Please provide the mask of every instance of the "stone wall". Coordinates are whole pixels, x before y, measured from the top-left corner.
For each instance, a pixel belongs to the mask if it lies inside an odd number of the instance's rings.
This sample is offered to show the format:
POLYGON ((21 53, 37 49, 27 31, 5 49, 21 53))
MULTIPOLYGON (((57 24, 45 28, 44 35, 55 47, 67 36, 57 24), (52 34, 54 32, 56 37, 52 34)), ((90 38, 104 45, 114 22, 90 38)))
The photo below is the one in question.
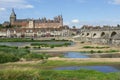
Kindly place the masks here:
POLYGON ((76 40, 80 40, 81 41, 94 43, 101 44, 106 44, 111 45, 120 46, 120 28, 116 27, 112 28, 114 27, 105 29, 104 28, 98 29, 82 29, 80 34, 79 37, 76 38, 76 40))

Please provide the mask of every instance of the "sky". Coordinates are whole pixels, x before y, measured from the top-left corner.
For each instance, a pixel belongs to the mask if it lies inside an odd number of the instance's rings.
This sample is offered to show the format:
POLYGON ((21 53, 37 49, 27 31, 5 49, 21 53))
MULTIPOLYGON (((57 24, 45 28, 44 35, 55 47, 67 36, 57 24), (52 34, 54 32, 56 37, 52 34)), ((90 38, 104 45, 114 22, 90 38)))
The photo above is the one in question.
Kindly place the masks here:
POLYGON ((97 26, 107 25, 116 26, 114 25, 120 24, 120 0, 0 0, 0 23, 3 23, 5 21, 9 21, 9 17, 11 13, 12 8, 14 8, 16 14, 18 19, 31 18, 36 19, 40 18, 45 17, 48 19, 53 19, 53 17, 60 15, 62 15, 64 20, 64 25, 75 26, 80 27, 84 25, 92 25, 94 26, 99 25, 97 26))

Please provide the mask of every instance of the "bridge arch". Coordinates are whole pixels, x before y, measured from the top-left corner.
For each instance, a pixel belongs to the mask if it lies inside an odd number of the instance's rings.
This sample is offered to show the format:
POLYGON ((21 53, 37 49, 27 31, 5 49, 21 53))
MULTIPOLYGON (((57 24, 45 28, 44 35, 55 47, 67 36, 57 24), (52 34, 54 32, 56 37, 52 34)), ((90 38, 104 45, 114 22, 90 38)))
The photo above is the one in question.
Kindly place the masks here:
POLYGON ((89 36, 91 34, 89 33, 88 32, 86 36, 89 36))
POLYGON ((117 36, 117 31, 116 33, 115 31, 111 33, 111 38, 113 38, 116 34, 117 36))
POLYGON ((93 36, 94 37, 98 34, 94 33, 93 36))
POLYGON ((105 36, 105 32, 102 32, 101 35, 101 37, 104 37, 105 36))

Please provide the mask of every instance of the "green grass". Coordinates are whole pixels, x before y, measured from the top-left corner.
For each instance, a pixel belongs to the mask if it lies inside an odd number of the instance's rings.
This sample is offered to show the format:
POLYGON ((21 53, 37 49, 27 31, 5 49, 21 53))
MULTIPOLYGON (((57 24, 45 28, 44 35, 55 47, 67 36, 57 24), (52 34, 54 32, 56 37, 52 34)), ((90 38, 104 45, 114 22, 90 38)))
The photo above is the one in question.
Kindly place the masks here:
POLYGON ((42 59, 47 59, 49 56, 45 54, 42 54, 30 53, 31 52, 27 49, 30 47, 21 48, 8 46, 0 45, 0 63, 14 62, 18 61, 22 58, 26 59, 27 60, 35 60, 33 59, 42 60, 40 59, 44 60, 42 59))
POLYGON ((93 66, 97 65, 95 66, 104 65, 116 65, 117 66, 118 65, 119 67, 120 63, 114 62, 115 63, 109 62, 85 62, 79 61, 81 62, 77 61, 73 62, 75 61, 50 61, 48 60, 47 62, 43 64, 43 62, 41 65, 41 62, 29 63, 21 64, 23 63, 20 64, 14 63, 0 64, 0 69, 4 70, 7 69, 13 69, 14 67, 22 69, 26 68, 24 69, 28 68, 29 70, 29 68, 41 70, 48 70, 52 68, 58 67, 69 66, 90 66, 95 65, 93 66))
POLYGON ((120 73, 110 73, 106 74, 104 73, 91 70, 84 70, 68 71, 61 71, 45 70, 0 70, 0 80, 120 80, 120 76, 119 78, 120 73))
POLYGON ((15 47, 8 46, 0 45, 0 53, 10 54, 14 54, 17 58, 17 56, 21 57, 26 54, 31 52, 27 49, 15 47))
POLYGON ((79 52, 88 53, 92 53, 90 54, 97 53, 112 53, 119 52, 119 50, 115 50, 109 49, 111 50, 95 50, 85 51, 81 51, 79 52))
POLYGON ((31 38, 0 38, 0 42, 49 42, 47 41, 51 42, 58 41, 58 42, 62 41, 66 41, 66 42, 70 40, 63 40, 65 39, 61 40, 57 40, 53 39, 49 40, 35 40, 31 38))
POLYGON ((110 62, 112 63, 105 62, 107 63, 103 62, 81 62, 77 61, 79 62, 69 61, 47 61, 47 62, 43 64, 39 63, 28 63, 22 64, 22 63, 20 64, 14 63, 0 64, 0 80, 14 80, 12 79, 17 80, 120 80, 120 76, 119 78, 120 73, 104 73, 92 70, 80 70, 72 71, 68 70, 64 71, 60 71, 50 70, 52 68, 63 66, 70 66, 75 65, 73 66, 78 66, 83 65, 81 66, 96 65, 107 65, 111 64, 116 65, 116 64, 120 65, 120 63, 114 63, 110 62))
POLYGON ((43 53, 43 54, 31 53, 26 55, 23 57, 27 60, 35 60, 33 59, 38 60, 42 60, 40 59, 44 60, 42 59, 48 59, 49 55, 43 53))
POLYGON ((94 47, 95 46, 85 46, 82 48, 91 49, 100 49, 109 48, 111 47, 101 46, 102 47, 98 46, 94 47))
POLYGON ((0 63, 13 62, 21 60, 19 59, 21 58, 25 55, 30 53, 30 51, 26 49, 23 48, 13 47, 2 45, 0 45, 0 63))
POLYGON ((72 44, 70 42, 66 42, 62 44, 57 43, 59 44, 55 44, 43 43, 31 43, 31 46, 37 46, 44 47, 48 47, 52 48, 57 47, 68 46, 72 44))

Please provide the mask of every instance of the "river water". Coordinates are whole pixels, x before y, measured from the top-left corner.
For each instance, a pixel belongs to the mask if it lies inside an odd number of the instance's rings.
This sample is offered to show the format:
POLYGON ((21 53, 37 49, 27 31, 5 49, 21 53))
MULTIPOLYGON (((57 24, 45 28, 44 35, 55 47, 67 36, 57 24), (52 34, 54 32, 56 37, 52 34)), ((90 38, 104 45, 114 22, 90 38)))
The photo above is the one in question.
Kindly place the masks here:
POLYGON ((91 58, 87 55, 85 54, 87 53, 76 52, 68 52, 64 54, 64 57, 67 58, 91 58))
POLYGON ((77 70, 84 69, 91 70, 95 70, 101 72, 107 73, 114 72, 120 72, 120 70, 114 67, 110 66, 70 66, 68 67, 59 67, 52 69, 55 70, 77 70))

